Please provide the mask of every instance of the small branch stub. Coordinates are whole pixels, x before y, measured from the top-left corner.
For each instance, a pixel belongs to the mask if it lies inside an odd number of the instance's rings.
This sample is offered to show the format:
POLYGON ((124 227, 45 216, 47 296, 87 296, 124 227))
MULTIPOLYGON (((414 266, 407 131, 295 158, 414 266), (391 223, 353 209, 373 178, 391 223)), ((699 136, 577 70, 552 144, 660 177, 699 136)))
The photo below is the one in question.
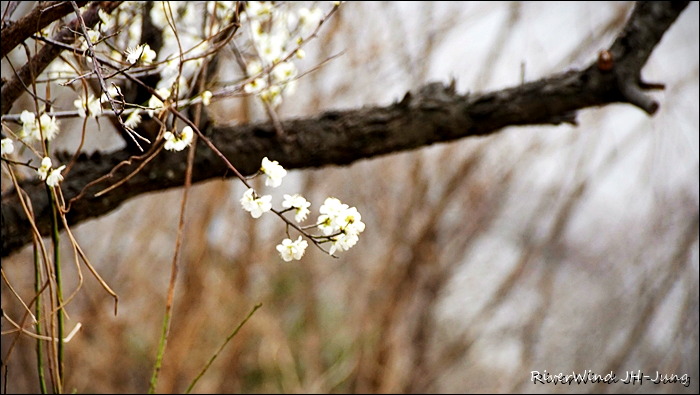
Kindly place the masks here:
POLYGON ((613 57, 611 53, 607 50, 601 50, 599 53, 598 60, 597 64, 599 69, 602 71, 610 71, 613 67, 613 57))

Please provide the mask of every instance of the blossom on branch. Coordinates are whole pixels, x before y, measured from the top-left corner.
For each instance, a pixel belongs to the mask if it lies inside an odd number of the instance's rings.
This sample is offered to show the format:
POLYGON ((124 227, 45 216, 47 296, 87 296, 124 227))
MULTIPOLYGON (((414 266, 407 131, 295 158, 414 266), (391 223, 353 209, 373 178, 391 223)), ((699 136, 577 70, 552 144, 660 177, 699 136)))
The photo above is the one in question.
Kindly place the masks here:
POLYGON ((266 179, 265 184, 267 186, 277 187, 281 185, 282 179, 286 174, 288 172, 276 161, 271 161, 266 157, 262 159, 261 171, 266 174, 268 178, 266 179))
POLYGON ((46 184, 51 187, 56 187, 62 180, 63 182, 63 176, 61 175, 61 171, 67 166, 63 165, 59 167, 59 168, 51 170, 46 180, 46 184))
POLYGON ((295 218, 296 222, 301 222, 305 220, 310 212, 308 208, 311 204, 302 196, 298 194, 293 195, 289 195, 285 194, 284 197, 283 207, 288 209, 293 207, 295 210, 295 218))
POLYGON ((2 156, 8 155, 14 152, 14 147, 13 142, 10 138, 6 138, 1 140, 1 152, 2 156))
POLYGON ((271 202, 271 196, 267 195, 260 197, 256 197, 255 189, 249 188, 244 194, 240 201, 242 206, 246 211, 250 212, 253 218, 258 218, 265 212, 270 211, 272 207, 271 202))
POLYGON ((276 249, 279 251, 281 256, 284 261, 288 262, 294 259, 299 260, 303 257, 305 250, 308 245, 308 241, 302 240, 302 236, 300 236, 295 242, 288 238, 283 240, 282 244, 277 245, 276 249))
POLYGON ((164 148, 167 150, 176 151, 181 151, 185 148, 190 145, 193 139, 194 134, 193 129, 189 126, 185 126, 181 132, 177 135, 169 131, 164 133, 164 138, 166 141, 164 148))

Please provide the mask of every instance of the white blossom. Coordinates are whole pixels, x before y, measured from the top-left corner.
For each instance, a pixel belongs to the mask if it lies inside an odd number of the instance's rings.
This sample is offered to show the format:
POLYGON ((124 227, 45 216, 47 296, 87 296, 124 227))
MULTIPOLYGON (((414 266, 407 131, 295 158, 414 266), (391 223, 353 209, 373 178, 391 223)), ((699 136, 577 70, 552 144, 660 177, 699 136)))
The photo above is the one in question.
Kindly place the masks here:
POLYGON ((246 67, 247 74, 250 76, 256 75, 262 72, 262 66, 260 62, 256 60, 251 60, 246 67))
POLYGON ((41 165, 37 170, 37 172, 41 180, 46 180, 48 173, 52 166, 52 162, 50 158, 45 156, 42 160, 41 165))
POLYGON ((19 116, 23 124, 22 132, 20 134, 21 138, 26 138, 31 141, 37 140, 41 140, 41 135, 43 134, 44 139, 51 141, 59 132, 59 123, 55 117, 51 117, 44 112, 37 121, 35 114, 26 110, 19 116), (39 129, 39 124, 41 124, 41 133, 39 129))
POLYGON ((3 156, 8 155, 14 152, 14 147, 13 142, 10 138, 6 138, 1 140, 1 155, 3 156))
POLYGON ((129 47, 126 52, 127 56, 127 63, 134 64, 140 60, 145 64, 150 64, 156 59, 157 55, 155 51, 151 49, 148 44, 143 44, 133 48, 134 47, 129 47))
POLYGON ((271 186, 275 188, 281 185, 282 179, 288 172, 276 161, 271 161, 266 157, 262 159, 261 171, 266 174, 268 178, 266 179, 265 184, 267 186, 271 186))
POLYGON ((242 205, 245 210, 250 212, 253 218, 258 218, 265 212, 270 211, 272 207, 271 202, 271 196, 267 195, 257 198, 254 190, 250 187, 244 194, 240 201, 242 205))
POLYGON ((340 231, 341 229, 341 224, 339 224, 338 219, 343 212, 348 209, 348 205, 341 203, 337 198, 328 197, 318 211, 322 214, 318 218, 317 223, 317 227, 322 231, 324 235, 329 236, 340 231))
POLYGON ((140 110, 137 109, 130 114, 124 122, 125 126, 132 128, 132 129, 136 127, 140 124, 141 120, 140 110))
POLYGON ((338 225, 343 232, 347 234, 352 234, 359 235, 359 233, 363 232, 365 228, 365 224, 361 220, 361 215, 354 206, 350 208, 342 211, 339 215, 336 221, 338 225))
POLYGON ((62 181, 63 181, 63 176, 61 175, 61 171, 67 166, 63 165, 59 167, 59 168, 51 170, 51 171, 46 179, 46 183, 48 186, 55 187, 62 181))
POLYGON ((210 104, 212 96, 212 94, 209 90, 206 91, 202 93, 202 102, 204 106, 208 106, 210 104))
POLYGON ((74 105, 78 110, 80 117, 84 119, 87 115, 96 116, 102 112, 101 102, 96 99, 94 95, 90 94, 87 99, 87 106, 85 98, 81 96, 80 98, 74 101, 74 105))
MULTIPOLYGON (((87 33, 88 38, 92 44, 96 44, 100 39, 100 35, 99 31, 90 29, 89 30, 88 28, 87 33)), ((83 41, 81 45, 81 49, 86 51, 89 47, 87 43, 87 41, 83 41)))
POLYGON ((281 90, 280 86, 276 85, 272 85, 267 89, 265 89, 260 92, 260 97, 264 102, 269 103, 273 107, 277 107, 282 101, 281 90))
POLYGON ((313 8, 311 11, 305 8, 299 9, 299 21, 301 26, 302 32, 305 35, 310 34, 319 24, 323 17, 323 12, 318 8, 313 8))
POLYGON ((47 113, 43 113, 40 117, 41 128, 43 135, 44 139, 50 141, 58 134, 59 130, 59 123, 55 117, 50 117, 47 113))
POLYGON ((103 104, 109 102, 107 95, 108 92, 110 94, 109 95, 112 99, 116 99, 121 96, 123 96, 119 87, 115 85, 110 85, 112 86, 109 86, 106 93, 104 91, 102 94, 100 100, 103 104))
POLYGON ((288 262, 294 259, 299 260, 303 257, 305 250, 308 245, 308 241, 302 240, 302 236, 298 236, 300 237, 295 241, 287 238, 283 240, 282 244, 277 245, 276 249, 279 251, 281 256, 284 261, 288 262))
POLYGON ((164 147, 166 150, 177 151, 181 151, 185 148, 190 145, 193 139, 194 134, 193 129, 189 126, 185 126, 178 137, 173 133, 168 131, 164 133, 164 138, 166 141, 164 147))
MULTIPOLYGON (((148 107, 150 108, 147 112, 149 116, 153 117, 156 110, 163 107, 163 102, 154 95, 153 94, 149 100, 148 107)), ((156 89, 157 94, 165 99, 167 99, 170 95, 170 90, 166 88, 156 89)))
POLYGON ((291 62, 283 62, 276 65, 271 74, 272 74, 273 80, 277 82, 286 82, 295 77, 297 73, 297 69, 295 65, 291 62))
POLYGON ((295 218, 296 222, 301 222, 305 220, 310 212, 308 208, 311 204, 302 196, 298 194, 293 195, 289 195, 285 194, 284 197, 283 207, 288 209, 293 207, 295 210, 295 218))
MULTIPOLYGON (((20 119, 23 124, 22 128, 21 137, 27 137, 31 139, 35 139, 35 135, 38 135, 38 127, 35 114, 26 110, 25 110, 20 114, 20 119)), ((40 138, 36 138, 37 141, 40 138)))
POLYGON ((271 13, 273 9, 273 4, 269 1, 249 1, 246 5, 246 9, 245 11, 249 18, 253 19, 262 17, 271 13))
POLYGON ((332 238, 332 243, 329 251, 332 255, 337 251, 344 251, 349 249, 356 244, 359 238, 356 234, 341 234, 332 238))
POLYGON ((263 78, 256 78, 256 79, 249 83, 244 86, 244 91, 247 93, 257 93, 261 91, 265 88, 267 87, 267 83, 265 79, 263 78))

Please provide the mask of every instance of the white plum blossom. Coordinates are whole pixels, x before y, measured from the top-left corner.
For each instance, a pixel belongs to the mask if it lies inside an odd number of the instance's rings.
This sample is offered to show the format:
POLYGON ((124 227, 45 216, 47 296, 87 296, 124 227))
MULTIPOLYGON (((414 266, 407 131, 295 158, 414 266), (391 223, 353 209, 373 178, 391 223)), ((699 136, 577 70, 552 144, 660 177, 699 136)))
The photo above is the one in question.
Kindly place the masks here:
MULTIPOLYGON (((50 117, 47 113, 43 113, 40 117, 41 130, 43 134, 44 139, 50 141, 58 134, 59 130, 59 123, 55 117, 50 117)), ((37 134, 36 139, 41 139, 37 134)))
POLYGON ((56 187, 62 180, 63 182, 63 176, 61 175, 61 171, 67 166, 63 165, 59 167, 59 168, 51 170, 49 174, 46 179, 46 184, 51 187, 56 187))
POLYGON ((46 180, 48 173, 52 166, 52 162, 50 158, 45 156, 42 160, 41 165, 37 170, 37 172, 41 180, 46 180))
POLYGON ((350 207, 339 200, 329 196, 319 210, 321 214, 317 221, 317 226, 322 233, 326 236, 330 236, 329 239, 332 243, 329 251, 331 255, 337 251, 342 251, 347 250, 352 247, 358 242, 360 233, 364 231, 365 225, 361 220, 361 216, 355 207, 350 207))
POLYGON ((277 107, 282 102, 281 89, 278 85, 272 85, 267 89, 265 89, 260 92, 260 97, 264 102, 269 103, 273 107, 277 107))
POLYGON ((137 109, 130 114, 124 122, 124 125, 132 129, 136 127, 140 124, 141 120, 141 117, 139 113, 140 111, 137 109))
POLYGON ((20 114, 20 119, 23 124, 22 128, 21 137, 28 137, 34 140, 34 136, 38 134, 38 127, 35 114, 26 110, 25 110, 20 114))
POLYGON ((336 221, 338 225, 343 232, 347 234, 352 234, 359 235, 359 233, 363 232, 365 228, 365 224, 361 220, 361 215, 354 206, 341 212, 336 221))
POLYGON ((41 134, 43 134, 44 139, 51 141, 59 132, 59 123, 54 117, 50 117, 47 113, 43 113, 37 121, 35 114, 26 110, 21 113, 20 118, 23 124, 22 132, 20 133, 20 137, 29 139, 30 141, 37 140, 41 140, 41 134), (41 133, 39 129, 39 124, 41 124, 41 133))
POLYGON ((155 51, 151 49, 148 44, 142 44, 135 48, 129 47, 126 52, 127 56, 127 63, 134 64, 140 60, 145 64, 150 64, 156 59, 157 55, 155 51))
POLYGON ((210 104, 213 94, 209 91, 208 90, 202 93, 202 102, 204 106, 208 106, 210 104))
POLYGON ((329 251, 331 255, 338 251, 344 251, 349 249, 356 244, 359 239, 359 236, 355 234, 341 234, 332 238, 331 237, 332 243, 329 251))
POLYGON ((266 33, 261 34, 257 40, 258 44, 260 57, 269 64, 273 64, 278 62, 281 60, 284 53, 285 45, 288 40, 287 34, 281 33, 271 35, 266 33))
POLYGON ((302 236, 298 236, 300 237, 295 241, 290 240, 292 239, 287 238, 283 240, 282 244, 277 245, 276 249, 279 251, 281 256, 284 261, 288 262, 294 259, 299 260, 303 257, 305 250, 308 245, 308 241, 302 240, 302 236))
POLYGON ((273 9, 273 4, 269 1, 249 1, 246 5, 246 13, 251 19, 258 18, 262 17, 271 13, 273 9))
POLYGON ((297 69, 295 65, 291 62, 283 62, 276 65, 272 72, 272 76, 275 82, 286 82, 290 80, 295 77, 297 73, 297 69))
MULTIPOLYGON (((150 108, 147 112, 149 116, 153 117, 156 109, 162 108, 164 103, 153 94, 149 100, 148 107, 150 108)), ((165 99, 169 97, 171 93, 169 89, 165 88, 155 90, 157 94, 165 99)))
POLYGON ((10 138, 6 138, 1 140, 1 155, 3 156, 8 155, 14 152, 14 147, 13 142, 10 138))
POLYGON ((281 185, 282 179, 288 172, 276 161, 271 161, 266 157, 262 159, 261 171, 267 175, 267 178, 265 182, 265 186, 271 186, 275 188, 281 185))
POLYGON ((256 78, 251 82, 245 85, 243 90, 247 93, 257 93, 261 91, 265 88, 267 87, 267 83, 265 79, 263 78, 256 78))
POLYGON ((74 101, 74 105, 78 110, 80 117, 84 118, 88 115, 97 117, 98 113, 102 112, 101 102, 96 99, 94 95, 90 94, 87 99, 87 107, 85 98, 81 96, 80 98, 74 101))
POLYGON ((260 62, 256 60, 251 60, 248 64, 246 68, 247 74, 250 76, 256 75, 262 72, 262 66, 260 62))
POLYGON ((321 213, 317 221, 317 225, 324 235, 328 236, 338 232, 340 230, 340 226, 337 220, 341 213, 347 209, 348 205, 341 203, 337 198, 328 197, 318 211, 321 213))
POLYGON ((305 220, 310 212, 308 208, 311 204, 302 196, 298 194, 291 195, 285 194, 284 197, 283 207, 288 209, 293 208, 295 209, 295 218, 296 222, 301 222, 305 220))
POLYGON ((267 195, 260 197, 256 198, 256 194, 254 190, 250 187, 244 194, 240 201, 242 205, 245 210, 250 212, 253 218, 258 218, 265 212, 270 211, 272 207, 271 202, 271 196, 267 195))
MULTIPOLYGON (((87 31, 88 35, 87 33, 89 39, 92 44, 96 44, 100 39, 100 35, 99 31, 95 30, 89 29, 87 31)), ((89 48, 87 42, 88 41, 83 41, 81 45, 81 49, 83 50, 87 50, 89 48)))
POLYGON ((322 10, 318 8, 313 8, 311 11, 305 8, 299 9, 299 20, 301 27, 302 31, 304 35, 309 34, 315 29, 323 18, 323 14, 322 10))
POLYGON ((177 151, 181 151, 185 148, 190 145, 193 139, 194 134, 193 129, 189 126, 185 126, 178 136, 173 133, 169 131, 164 133, 164 138, 166 141, 164 147, 166 150, 177 151))
MULTIPOLYGON (((109 96, 113 99, 115 99, 121 96, 123 96, 119 87, 115 85, 111 85, 107 90, 109 94, 109 96)), ((105 103, 109 102, 108 98, 107 97, 107 93, 103 92, 100 99, 101 103, 105 103)))

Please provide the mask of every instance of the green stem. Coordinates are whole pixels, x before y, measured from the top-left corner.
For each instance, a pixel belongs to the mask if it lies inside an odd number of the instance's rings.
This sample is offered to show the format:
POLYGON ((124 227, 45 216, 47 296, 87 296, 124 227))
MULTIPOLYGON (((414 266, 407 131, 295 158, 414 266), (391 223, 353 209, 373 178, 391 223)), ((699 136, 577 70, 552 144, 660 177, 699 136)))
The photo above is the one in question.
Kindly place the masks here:
POLYGON ((202 370, 195 378, 192 382, 187 389, 185 393, 189 394, 192 389, 197 382, 203 375, 214 361, 218 355, 223 349, 226 345, 239 331, 242 327, 255 312, 258 309, 262 306, 262 303, 257 303, 243 321, 237 326, 233 332, 229 335, 225 341, 217 351, 210 359, 202 370))
MULTIPOLYGON (((42 332, 41 327, 41 299, 40 295, 41 289, 41 280, 39 260, 39 253, 37 244, 35 238, 34 249, 35 281, 35 287, 36 297, 35 304, 36 330, 37 335, 41 336, 42 332)), ((42 340, 37 338, 36 350, 37 360, 37 366, 40 388, 42 395, 47 393, 43 367, 43 353, 42 340)))
POLYGON ((155 391, 156 386, 159 372, 161 368, 164 351, 168 333, 170 317, 171 317, 169 310, 165 316, 163 327, 163 331, 161 336, 160 341, 157 358, 153 374, 151 379, 148 393, 152 395, 155 391))
MULTIPOLYGON (((56 284, 57 307, 63 305, 62 290, 61 269, 60 262, 59 239, 58 217, 57 208, 57 203, 51 187, 46 184, 48 198, 52 208, 52 237, 54 256, 54 268, 56 284)), ((57 319, 58 331, 57 335, 58 361, 58 376, 59 380, 58 387, 62 389, 64 373, 64 345, 63 341, 64 337, 64 323, 63 308, 60 307, 57 312, 57 319)), ((46 139, 45 144, 47 154, 49 151, 49 143, 46 139)))

